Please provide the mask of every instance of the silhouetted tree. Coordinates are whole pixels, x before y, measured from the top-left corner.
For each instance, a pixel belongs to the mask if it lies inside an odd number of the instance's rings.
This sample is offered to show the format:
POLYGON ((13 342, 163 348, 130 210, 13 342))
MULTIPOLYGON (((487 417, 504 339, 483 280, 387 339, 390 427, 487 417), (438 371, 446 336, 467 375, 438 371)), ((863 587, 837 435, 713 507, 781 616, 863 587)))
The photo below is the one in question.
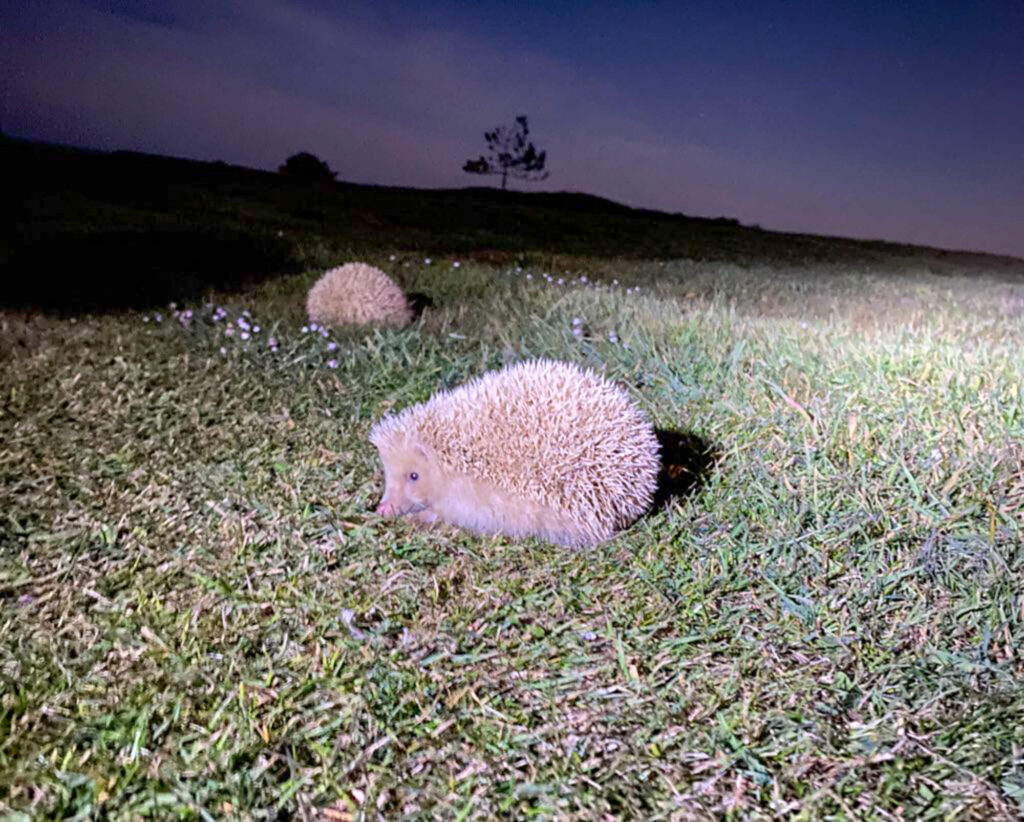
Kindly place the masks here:
POLYGON ((279 173, 308 181, 333 181, 337 173, 331 170, 327 164, 309 152, 300 152, 289 157, 283 165, 279 167, 279 173))
POLYGON ((462 169, 468 173, 501 175, 503 191, 506 187, 508 176, 530 181, 539 181, 548 178, 548 172, 544 170, 546 155, 545 151, 538 152, 532 142, 528 142, 529 130, 526 116, 517 116, 515 126, 500 126, 484 134, 488 148, 488 154, 475 160, 467 160, 462 169))

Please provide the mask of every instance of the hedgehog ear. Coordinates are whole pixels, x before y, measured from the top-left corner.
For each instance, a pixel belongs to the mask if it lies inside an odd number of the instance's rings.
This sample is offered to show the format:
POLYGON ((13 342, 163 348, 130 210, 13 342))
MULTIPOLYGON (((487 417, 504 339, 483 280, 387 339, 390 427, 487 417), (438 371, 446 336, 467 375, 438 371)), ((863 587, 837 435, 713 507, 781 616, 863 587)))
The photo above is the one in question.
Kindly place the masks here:
POLYGON ((429 460, 431 457, 431 451, 427 446, 417 439, 413 439, 410 443, 410 449, 415 456, 424 460, 429 460))

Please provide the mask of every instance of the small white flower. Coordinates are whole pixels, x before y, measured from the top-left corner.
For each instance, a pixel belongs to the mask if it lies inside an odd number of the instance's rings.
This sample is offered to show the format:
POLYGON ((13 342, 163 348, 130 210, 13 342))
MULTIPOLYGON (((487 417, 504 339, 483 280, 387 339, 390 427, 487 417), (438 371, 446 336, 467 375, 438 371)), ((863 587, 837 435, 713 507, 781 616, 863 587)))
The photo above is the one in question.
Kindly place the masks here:
POLYGON ((579 281, 585 284, 589 281, 586 275, 581 275, 579 279, 579 281))
POLYGON ((627 287, 626 291, 626 295, 630 295, 632 292, 632 288, 627 287))
POLYGON ((259 333, 261 329, 259 325, 254 325, 251 330, 252 330, 252 333, 257 334, 259 333))
POLYGON ((612 284, 614 286, 618 286, 619 282, 617 279, 613 279, 612 284))
POLYGON ((396 256, 395 254, 391 254, 390 256, 389 254, 389 261, 393 262, 396 260, 396 256))
POLYGON ((806 329, 808 328, 808 324, 806 321, 802 321, 800 324, 801 329, 806 329))
POLYGON ((162 322, 163 319, 162 314, 158 313, 154 315, 154 321, 158 323, 162 322))
POLYGON ((572 333, 574 337, 578 338, 582 337, 583 331, 580 326, 573 326, 572 333))
POLYGON ((583 321, 581 317, 574 317, 572 320, 572 325, 573 327, 577 327, 581 325, 583 321))
POLYGON ((526 280, 531 281, 533 278, 532 274, 528 273, 527 275, 526 273, 526 280))
POLYGON ((246 317, 251 318, 251 316, 250 311, 246 309, 242 311, 242 315, 246 317))
POLYGON ((429 266, 432 262, 432 259, 428 257, 429 258, 424 258, 424 264, 429 266))
POLYGON ((149 323, 150 319, 148 315, 143 315, 142 320, 145 323, 149 323))
POLYGON ((451 265, 455 268, 459 268, 461 265, 460 261, 454 261, 451 265))
POLYGON ((219 350, 222 355, 226 355, 227 351, 226 347, 221 346, 219 350))
POLYGON ((247 340, 250 338, 250 334, 246 331, 242 331, 240 334, 240 338, 243 340, 247 340))
POLYGON ((619 340, 617 333, 613 330, 608 332, 608 338, 609 342, 613 344, 618 344, 619 340))
POLYGON ((301 329, 301 333, 305 334, 309 332, 309 327, 305 326, 304 325, 301 329))
POLYGON ((557 280, 557 284, 559 285, 563 285, 565 281, 564 278, 559 277, 557 280))
POLYGON ((320 326, 316 323, 314 322, 309 324, 309 330, 313 331, 317 331, 320 326))
POLYGON ((326 346, 327 350, 331 352, 337 350, 338 346, 337 342, 331 341, 326 346))
POLYGON ((326 364, 330 368, 335 370, 338 366, 338 361, 335 359, 329 359, 326 364))
POLYGON ((168 304, 169 309, 174 310, 178 307, 177 306, 176 302, 172 301, 168 304))

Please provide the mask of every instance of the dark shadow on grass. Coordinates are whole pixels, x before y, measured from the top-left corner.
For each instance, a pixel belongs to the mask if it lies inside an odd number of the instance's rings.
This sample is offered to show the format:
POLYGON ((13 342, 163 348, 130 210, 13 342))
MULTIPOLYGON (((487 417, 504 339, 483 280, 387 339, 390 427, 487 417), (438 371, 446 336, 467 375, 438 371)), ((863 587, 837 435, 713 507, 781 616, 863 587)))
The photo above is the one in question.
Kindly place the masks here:
POLYGON ((73 313, 149 307, 196 297, 209 288, 239 290, 271 276, 298 271, 302 268, 289 243, 272 235, 227 228, 212 229, 194 226, 180 226, 139 231, 123 230, 87 232, 60 230, 20 235, 0 261, 0 306, 73 313))
POLYGON ((720 454, 713 444, 696 434, 668 429, 655 429, 661 451, 661 466, 653 506, 654 510, 661 509, 674 500, 692 495, 705 483, 712 473, 720 454))
POLYGON ((434 308, 435 302, 429 295, 419 292, 411 292, 407 294, 407 298, 414 313, 414 319, 419 319, 427 308, 434 308))

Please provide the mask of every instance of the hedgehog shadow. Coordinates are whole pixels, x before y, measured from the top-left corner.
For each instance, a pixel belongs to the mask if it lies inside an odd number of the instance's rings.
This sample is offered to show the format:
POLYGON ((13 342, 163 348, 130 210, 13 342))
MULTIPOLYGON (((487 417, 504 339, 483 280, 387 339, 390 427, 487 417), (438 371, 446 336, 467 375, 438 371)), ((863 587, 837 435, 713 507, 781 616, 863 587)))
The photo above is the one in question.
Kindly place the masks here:
POLYGON ((429 295, 419 292, 409 292, 406 296, 413 313, 413 321, 418 320, 426 310, 435 306, 435 302, 429 295))
POLYGON ((655 433, 659 443, 661 464, 652 509, 659 510, 675 500, 687 497, 697 492, 711 476, 720 455, 719 450, 709 441, 693 433, 668 429, 656 429, 655 433))

